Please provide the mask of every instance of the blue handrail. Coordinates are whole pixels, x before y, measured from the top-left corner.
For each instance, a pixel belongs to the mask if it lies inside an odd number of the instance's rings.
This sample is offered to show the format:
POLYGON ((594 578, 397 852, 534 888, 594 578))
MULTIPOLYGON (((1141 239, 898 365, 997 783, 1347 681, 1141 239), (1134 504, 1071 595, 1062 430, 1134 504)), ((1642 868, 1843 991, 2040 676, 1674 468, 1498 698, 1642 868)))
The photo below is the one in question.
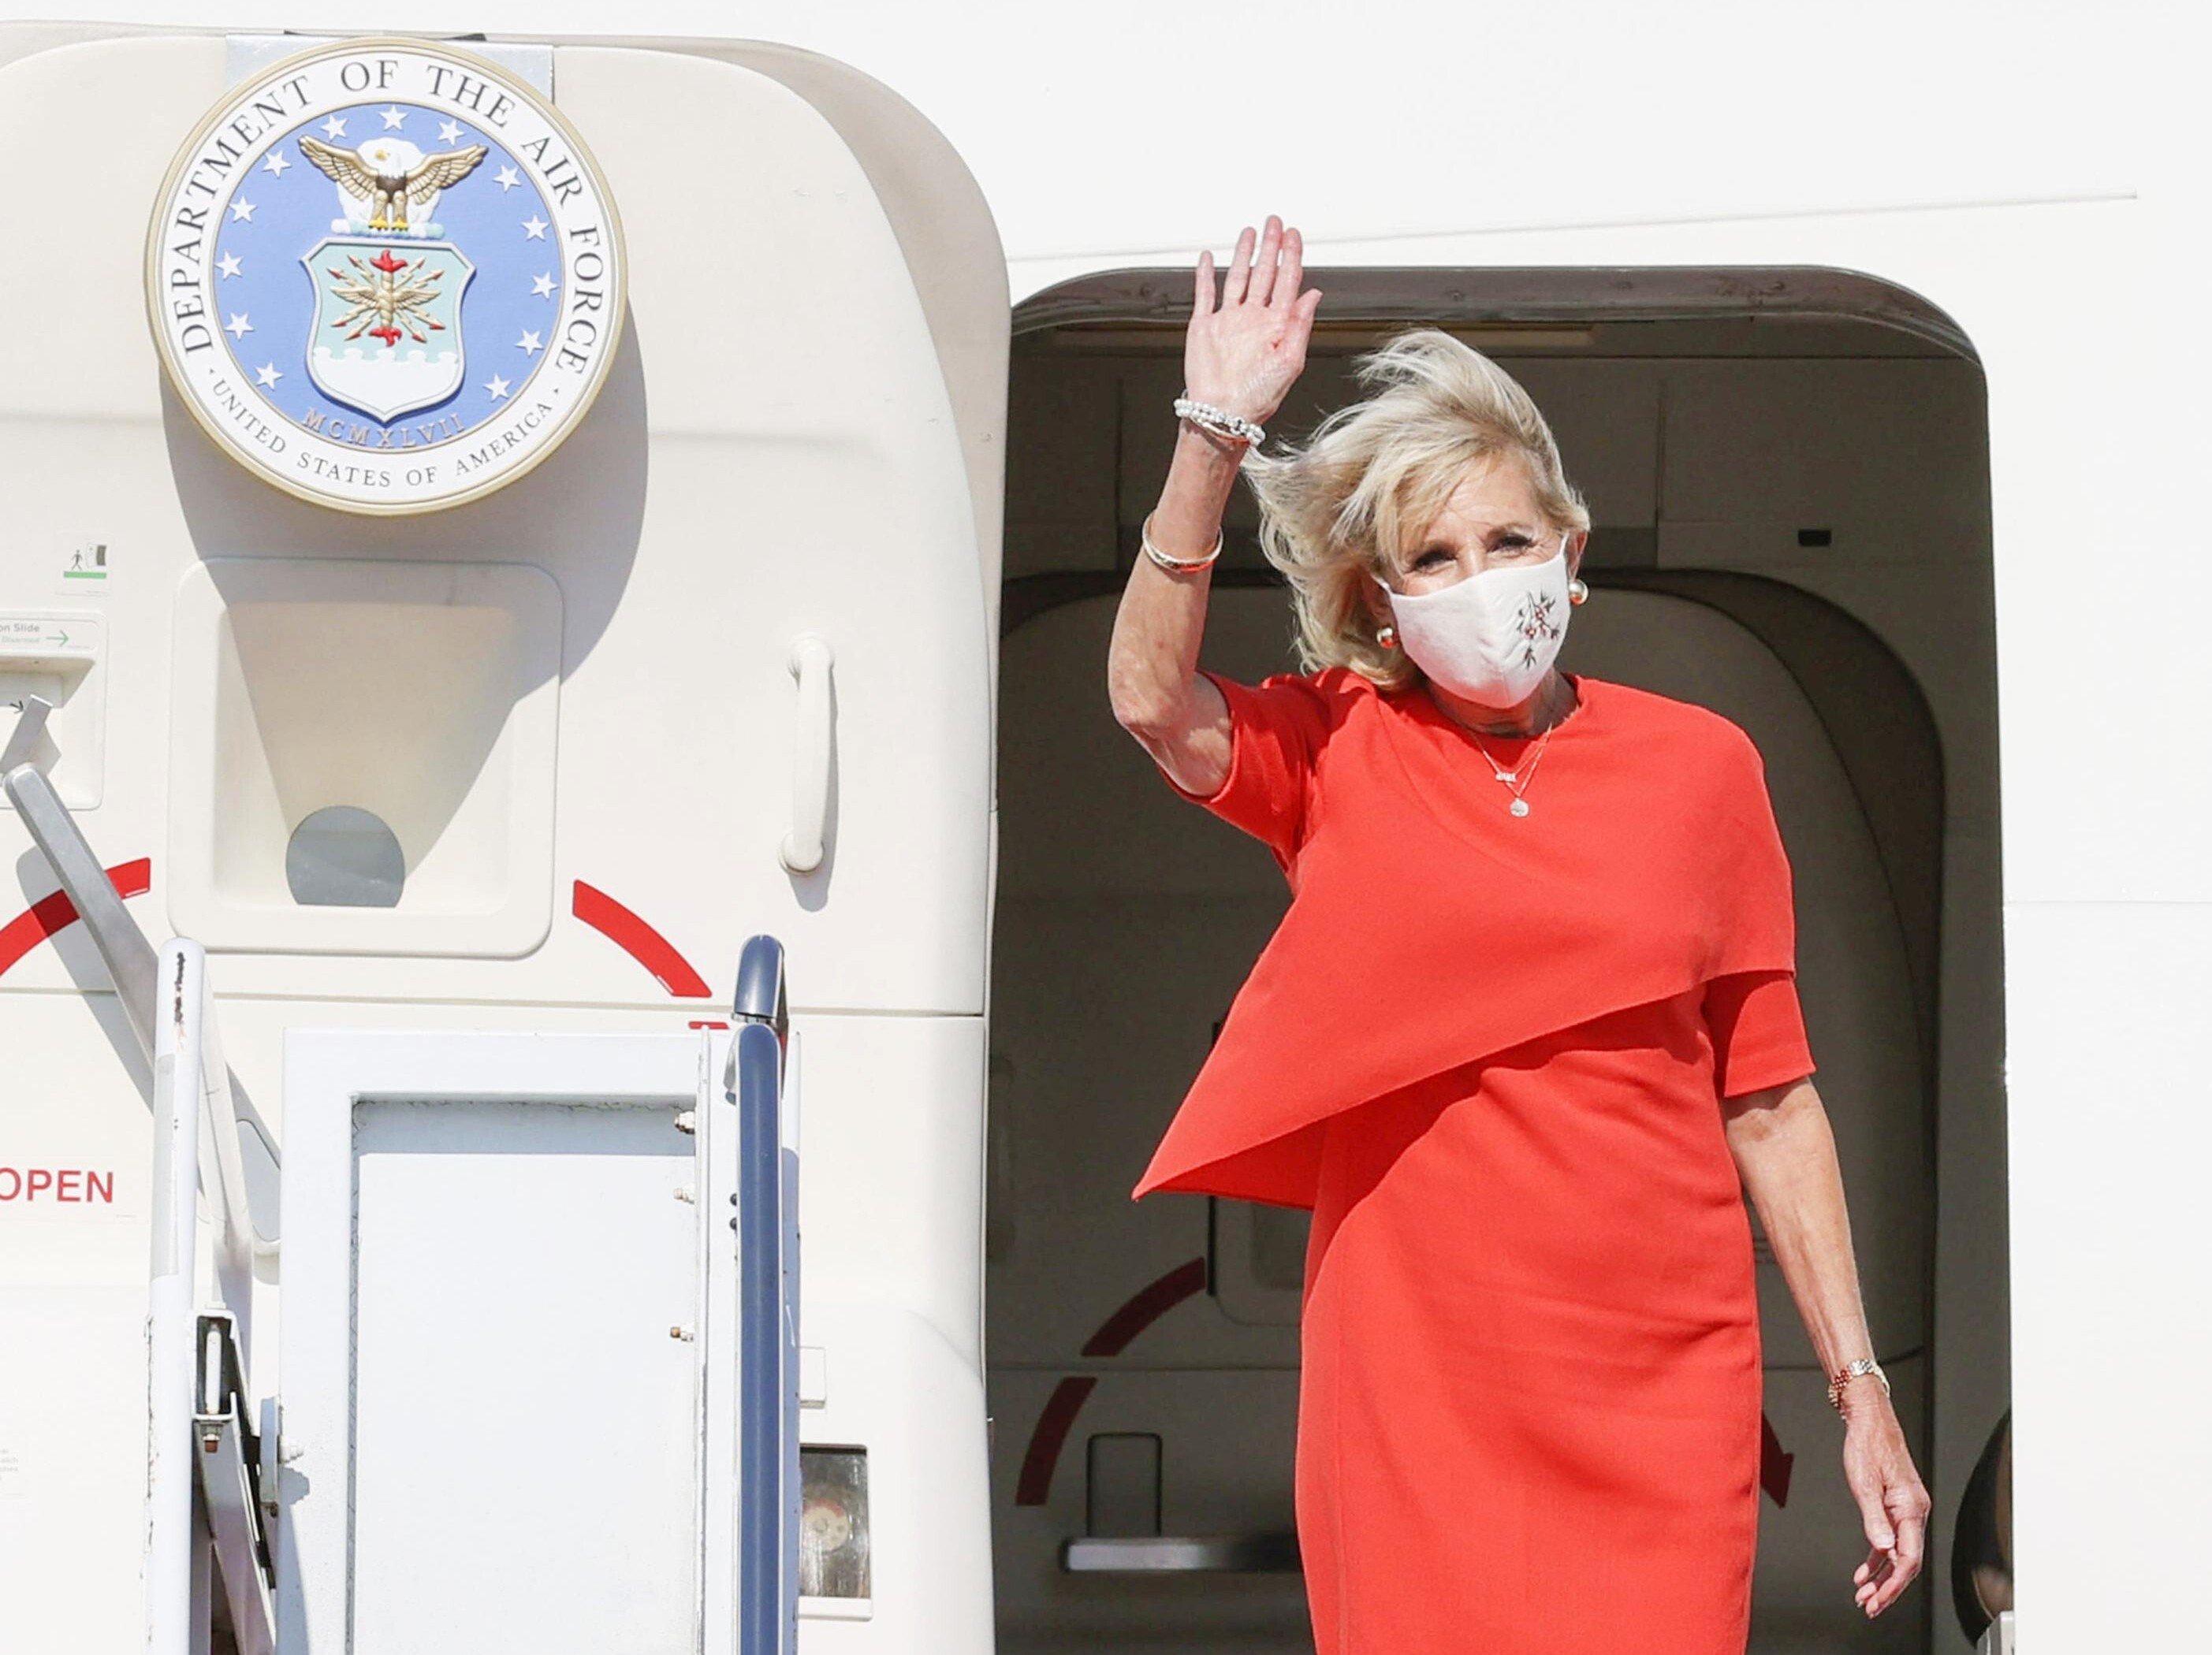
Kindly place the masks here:
POLYGON ((772 937, 756 936, 744 948, 734 1010, 737 1022, 726 1082, 738 1113, 737 1237, 739 1263, 739 1568, 738 1646, 743 1655, 791 1655, 795 1647, 800 1486, 798 1400, 797 1156, 784 1143, 783 1088, 787 1029, 781 947, 772 937))

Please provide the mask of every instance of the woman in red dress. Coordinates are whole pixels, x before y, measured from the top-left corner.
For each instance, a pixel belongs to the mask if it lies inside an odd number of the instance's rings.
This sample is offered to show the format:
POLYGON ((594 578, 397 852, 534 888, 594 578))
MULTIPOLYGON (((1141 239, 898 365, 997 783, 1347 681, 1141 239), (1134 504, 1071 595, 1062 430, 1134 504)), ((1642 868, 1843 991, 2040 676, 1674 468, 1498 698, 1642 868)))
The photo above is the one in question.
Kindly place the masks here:
POLYGON ((1375 396, 1330 415, 1302 448, 1262 458, 1251 447, 1301 369, 1320 293, 1303 288, 1300 237, 1275 221, 1243 233, 1218 290, 1211 255, 1200 258, 1176 456, 1117 615, 1109 672, 1114 710, 1176 791, 1262 840, 1294 893, 1137 1190, 1206 1192, 1313 1209, 1302 1313, 1296 1514, 1320 1655, 1742 1655, 1757 1533, 1762 1379, 1747 1189, 1825 1367, 1845 1427, 1843 1465, 1870 1545, 1852 1593, 1869 1617, 1891 1605, 1921 1567, 1928 1501, 1871 1353, 1836 1159, 1796 1000, 1790 876, 1754 745, 1737 724, 1697 705, 1554 668, 1589 520, 1540 413, 1496 365, 1442 331, 1405 333, 1362 364, 1375 396), (1243 685, 1196 666, 1222 508, 1241 469, 1260 499, 1265 553, 1288 578, 1306 670, 1243 685))

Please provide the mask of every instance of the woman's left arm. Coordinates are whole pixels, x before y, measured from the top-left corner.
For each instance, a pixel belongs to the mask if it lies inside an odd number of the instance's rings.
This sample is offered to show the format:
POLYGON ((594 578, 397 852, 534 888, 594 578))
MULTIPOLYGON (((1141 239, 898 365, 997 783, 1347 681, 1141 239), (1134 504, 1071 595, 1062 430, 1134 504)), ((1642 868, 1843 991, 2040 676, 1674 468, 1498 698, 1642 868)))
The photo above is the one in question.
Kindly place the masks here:
MULTIPOLYGON (((1863 1308, 1839 1167, 1827 1114, 1809 1077, 1722 1100, 1728 1143, 1823 1367, 1825 1378, 1856 1357, 1874 1355, 1863 1308)), ((1921 1568, 1930 1499, 1913 1464, 1893 1408, 1879 1380, 1870 1374, 1855 1377, 1843 1387, 1844 1476, 1861 1512, 1871 1552, 1854 1573, 1855 1597, 1869 1618, 1893 1603, 1921 1568)))

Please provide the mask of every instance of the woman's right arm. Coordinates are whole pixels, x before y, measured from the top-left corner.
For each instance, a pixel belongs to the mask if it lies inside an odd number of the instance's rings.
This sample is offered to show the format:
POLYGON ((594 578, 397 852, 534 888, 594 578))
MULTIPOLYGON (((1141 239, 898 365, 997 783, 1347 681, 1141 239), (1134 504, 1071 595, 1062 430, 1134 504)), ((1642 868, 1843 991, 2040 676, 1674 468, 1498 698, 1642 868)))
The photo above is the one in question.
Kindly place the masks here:
MULTIPOLYGON (((1119 606, 1109 652, 1109 691, 1115 718, 1181 787, 1204 797, 1219 791, 1230 771, 1231 732, 1230 711, 1219 690, 1197 671, 1212 569, 1172 573, 1139 553, 1119 606)), ((1185 354, 1187 392, 1195 399, 1261 423, 1273 414, 1303 367, 1320 291, 1299 291, 1303 271, 1300 233, 1271 215, 1258 238, 1249 226, 1241 233, 1217 299, 1211 252, 1200 256, 1185 354)), ((1152 542, 1170 558, 1200 558, 1212 547, 1242 459, 1243 447, 1184 422, 1152 525, 1152 542)))

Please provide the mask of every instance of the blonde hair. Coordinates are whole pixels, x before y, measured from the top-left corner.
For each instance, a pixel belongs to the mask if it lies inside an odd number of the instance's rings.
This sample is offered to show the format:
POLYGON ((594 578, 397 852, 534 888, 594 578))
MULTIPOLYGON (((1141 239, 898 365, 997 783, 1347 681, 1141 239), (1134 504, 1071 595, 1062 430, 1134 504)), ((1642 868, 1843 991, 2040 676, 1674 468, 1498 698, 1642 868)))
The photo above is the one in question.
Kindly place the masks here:
POLYGON ((1566 480, 1551 429, 1523 388, 1491 360, 1441 329, 1424 328, 1403 331, 1358 360, 1354 374, 1363 385, 1381 387, 1372 397, 1334 410, 1299 445, 1272 456, 1249 452, 1243 469, 1260 506, 1261 553, 1290 581, 1302 670, 1345 665, 1385 688, 1397 688, 1420 677, 1403 651, 1382 646, 1360 588, 1370 575, 1380 579, 1387 565, 1382 548, 1403 552, 1433 524, 1471 466, 1504 456, 1518 459, 1553 529, 1583 532, 1591 521, 1585 500, 1566 480))

